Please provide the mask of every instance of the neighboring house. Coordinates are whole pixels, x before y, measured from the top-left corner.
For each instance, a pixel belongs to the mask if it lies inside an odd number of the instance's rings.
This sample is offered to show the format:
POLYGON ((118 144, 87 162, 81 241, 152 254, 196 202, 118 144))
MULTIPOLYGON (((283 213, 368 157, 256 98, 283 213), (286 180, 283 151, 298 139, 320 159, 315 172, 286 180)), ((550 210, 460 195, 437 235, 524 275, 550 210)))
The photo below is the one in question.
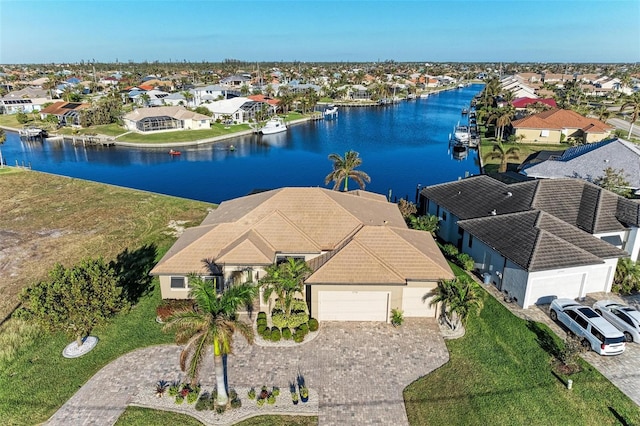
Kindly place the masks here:
POLYGON ((0 113, 5 114, 15 114, 19 112, 26 113, 41 111, 44 104, 52 102, 51 98, 46 90, 28 87, 20 90, 9 93, 0 99, 0 113))
POLYGON ((289 93, 296 94, 304 94, 307 90, 311 89, 317 93, 320 93, 321 87, 317 85, 313 84, 301 83, 297 80, 293 80, 285 84, 279 85, 279 91, 283 90, 286 86, 289 90, 289 93))
POLYGON ((57 102, 48 106, 40 111, 41 118, 44 119, 51 114, 58 118, 58 123, 63 126, 67 125, 70 126, 80 126, 80 115, 82 110, 90 108, 91 104, 86 103, 64 102, 57 102))
POLYGON ((553 109, 525 117, 521 119, 513 121, 512 124, 516 140, 526 143, 558 144, 566 140, 573 139, 584 143, 588 143, 600 141, 609 137, 613 127, 605 123, 594 118, 585 117, 571 110, 557 109, 553 109))
POLYGON ((155 89, 150 90, 146 91, 135 90, 130 92, 129 95, 132 101, 139 105, 147 107, 154 106, 160 106, 165 105, 164 99, 170 95, 170 93, 155 89), (144 94, 149 98, 146 100, 142 99, 144 94))
POLYGON ((519 172, 526 176, 534 178, 557 178, 572 177, 586 180, 593 183, 603 176, 605 169, 611 168, 617 171, 621 170, 625 180, 629 182, 629 188, 633 190, 640 195, 640 146, 619 138, 600 142, 581 145, 547 155, 548 151, 533 154, 519 166, 519 172))
POLYGON ((255 101, 245 97, 237 97, 204 104, 200 105, 212 112, 214 121, 218 120, 225 121, 231 120, 235 123, 245 123, 256 120, 256 116, 261 110, 266 110, 266 116, 270 116, 276 113, 276 106, 270 104, 266 102, 255 101))
POLYGON ((240 87, 244 85, 250 86, 251 82, 251 77, 244 75, 233 75, 224 78, 220 80, 220 84, 223 85, 235 87, 240 87))
POLYGON ((591 292, 610 292, 618 259, 625 256, 638 260, 640 249, 640 203, 618 196, 595 185, 579 179, 549 179, 506 184, 486 175, 481 175, 457 181, 428 187, 421 190, 420 207, 422 212, 436 215, 441 219, 438 236, 473 257, 477 272, 524 308, 537 304, 549 303, 555 297, 580 298, 591 292))
POLYGON ((221 100, 222 99, 226 99, 230 97, 240 96, 240 90, 230 90, 229 88, 216 85, 209 85, 204 87, 197 87, 190 90, 194 97, 193 100, 194 103, 197 107, 203 103, 221 100))
POLYGON ((124 125, 128 130, 145 133, 154 131, 193 130, 210 129, 211 121, 210 117, 190 111, 181 106, 162 106, 164 107, 138 108, 123 117, 124 125))
MULTIPOLYGON (((162 295, 165 299, 183 299, 188 297, 189 290, 187 276, 192 273, 214 281, 219 291, 231 285, 248 281, 256 282, 265 276, 265 267, 291 257, 304 259, 313 271, 304 282, 303 297, 312 316, 320 320, 389 322, 393 308, 403 309, 405 317, 435 317, 437 308, 430 305, 430 294, 441 279, 452 279, 454 275, 429 233, 408 229, 396 204, 389 203, 383 195, 363 191, 341 192, 318 188, 294 188, 290 187, 263 192, 223 202, 207 216, 200 226, 187 229, 150 273, 159 277, 162 295)), ((260 309, 269 310, 260 293, 260 309)))
POLYGON ((349 92, 349 97, 354 100, 371 100, 371 93, 368 88, 362 85, 353 85, 349 87, 346 87, 349 92))

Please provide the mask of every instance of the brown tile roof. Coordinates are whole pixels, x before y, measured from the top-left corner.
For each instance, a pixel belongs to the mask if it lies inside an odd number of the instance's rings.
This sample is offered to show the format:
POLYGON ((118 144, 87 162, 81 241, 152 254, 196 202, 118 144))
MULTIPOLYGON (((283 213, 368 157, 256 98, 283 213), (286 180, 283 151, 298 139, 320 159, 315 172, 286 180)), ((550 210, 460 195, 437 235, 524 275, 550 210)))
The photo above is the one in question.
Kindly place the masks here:
POLYGON ((320 256, 309 261, 315 272, 310 278, 310 283, 368 283, 403 284, 412 279, 431 280, 454 277, 451 270, 429 234, 408 229, 396 205, 388 202, 384 196, 360 190, 347 193, 318 188, 284 188, 251 195, 224 202, 209 214, 200 226, 188 229, 184 233, 153 269, 152 274, 185 274, 191 272, 207 272, 203 259, 214 259, 218 263, 232 265, 268 265, 274 262, 278 253, 294 253, 320 256))
POLYGON ((92 105, 87 103, 63 102, 57 102, 45 108, 40 111, 42 114, 61 115, 69 111, 75 110, 76 111, 89 108, 92 105))
POLYGON ((514 128, 533 129, 550 129, 554 130, 571 129, 581 129, 585 132, 602 133, 611 130, 612 127, 594 118, 585 117, 571 110, 557 109, 554 109, 531 115, 515 121, 512 124, 514 128))

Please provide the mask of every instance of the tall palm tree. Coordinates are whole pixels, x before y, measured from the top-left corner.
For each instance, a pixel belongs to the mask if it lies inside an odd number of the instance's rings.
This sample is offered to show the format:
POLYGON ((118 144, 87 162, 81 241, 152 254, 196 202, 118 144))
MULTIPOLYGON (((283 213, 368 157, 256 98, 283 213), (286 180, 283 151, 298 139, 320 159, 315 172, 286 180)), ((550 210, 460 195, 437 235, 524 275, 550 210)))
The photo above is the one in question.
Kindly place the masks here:
POLYGON ((500 141, 496 142, 494 145, 493 150, 487 154, 484 158, 486 160, 492 160, 499 159, 500 163, 498 171, 502 173, 507 171, 508 160, 518 160, 519 158, 518 154, 519 148, 515 146, 508 148, 500 141))
POLYGON ((465 326, 470 313, 482 307, 482 301, 477 284, 467 277, 456 277, 456 279, 439 281, 437 286, 431 293, 426 295, 425 298, 433 296, 430 302, 431 306, 442 302, 442 316, 451 329, 456 330, 460 325, 465 326))
POLYGON ((333 162, 333 171, 326 176, 325 181, 325 185, 332 181, 334 182, 333 190, 338 190, 338 189, 343 181, 344 183, 343 191, 348 191, 348 182, 349 178, 353 179, 359 185, 361 189, 365 189, 365 182, 369 183, 371 180, 368 174, 360 170, 354 170, 362 164, 362 160, 359 156, 358 152, 350 150, 343 157, 335 153, 330 154, 328 158, 333 162))
POLYGON ((510 125, 512 121, 513 115, 513 110, 510 108, 502 108, 497 111, 487 118, 487 124, 495 120, 495 136, 499 141, 503 141, 504 132, 504 128, 510 125))
MULTIPOLYGON (((0 147, 6 140, 6 134, 4 130, 2 129, 0 129, 0 147)), ((4 168, 4 160, 3 158, 1 148, 0 150, 0 168, 4 168)))
POLYGON ((180 357, 180 366, 182 370, 187 372, 193 385, 197 383, 199 373, 207 348, 211 344, 213 348, 218 405, 226 405, 229 400, 225 380, 223 357, 232 352, 233 337, 236 331, 245 337, 249 344, 253 344, 254 334, 251 325, 238 319, 237 313, 238 307, 250 305, 257 293, 257 287, 249 283, 233 286, 218 295, 212 281, 205 281, 196 276, 190 276, 189 281, 191 289, 190 295, 195 301, 194 309, 177 312, 171 316, 165 326, 167 330, 176 330, 176 341, 180 344, 185 344, 180 357))
POLYGON ((630 258, 622 258, 618 260, 618 264, 614 275, 613 290, 626 294, 630 294, 639 290, 640 290, 640 263, 632 261, 630 258))
POLYGON ((631 123, 635 123, 640 113, 640 92, 636 92, 628 97, 626 102, 622 104, 620 108, 620 112, 630 108, 632 112, 631 123))
POLYGON ((259 281, 264 290, 263 298, 266 303, 272 294, 276 294, 278 298, 277 301, 278 305, 288 317, 291 313, 291 307, 295 295, 302 293, 304 280, 312 270, 303 259, 287 258, 286 262, 271 265, 265 268, 267 275, 259 281))

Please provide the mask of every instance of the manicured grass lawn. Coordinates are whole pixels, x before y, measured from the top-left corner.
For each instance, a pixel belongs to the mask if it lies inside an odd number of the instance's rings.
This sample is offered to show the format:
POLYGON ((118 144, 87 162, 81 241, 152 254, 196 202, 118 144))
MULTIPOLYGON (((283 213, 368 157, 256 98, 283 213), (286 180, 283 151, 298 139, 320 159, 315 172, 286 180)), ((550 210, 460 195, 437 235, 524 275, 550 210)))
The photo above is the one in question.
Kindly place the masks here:
POLYGON ((71 340, 62 334, 43 334, 42 338, 23 347, 14 359, 0 366, 0 418, 3 424, 38 424, 45 421, 60 407, 91 377, 104 366, 122 355, 135 349, 146 346, 173 342, 173 335, 161 332, 161 325, 155 322, 155 309, 161 299, 157 282, 153 293, 141 299, 139 303, 127 313, 121 313, 107 326, 97 328, 91 333, 101 339, 93 351, 82 357, 74 359, 64 359, 60 353, 71 340))
POLYGON ((57 130, 53 133, 69 135, 78 134, 85 135, 100 134, 110 136, 117 136, 127 132, 128 130, 119 125, 115 123, 110 124, 91 126, 87 128, 83 128, 77 129, 76 128, 64 127, 57 130))
POLYGON ((232 125, 227 129, 224 125, 215 123, 211 127, 211 129, 203 130, 188 130, 150 134, 145 135, 136 133, 128 133, 117 140, 125 142, 148 143, 170 143, 194 141, 250 130, 250 126, 246 124, 232 125))
POLYGON ((2 126, 19 129, 23 127, 23 124, 18 123, 17 119, 16 118, 16 114, 0 114, 0 126, 2 126))
MULTIPOLYGON (((506 150, 514 146, 519 149, 518 154, 519 159, 508 163, 508 170, 516 167, 520 164, 532 153, 544 150, 562 151, 568 149, 569 145, 566 144, 552 145, 510 143, 502 143, 506 150)), ((482 157, 485 170, 485 173, 493 173, 497 172, 500 161, 497 159, 484 159, 493 149, 495 138, 489 138, 487 139, 483 139, 480 149, 479 154, 482 157)))
MULTIPOLYGON (((128 407, 121 417, 116 421, 116 426, 144 426, 167 425, 196 426, 202 425, 202 423, 192 417, 183 414, 173 413, 138 407, 128 407)), ((315 416, 282 416, 267 415, 250 418, 235 424, 237 426, 314 426, 318 424, 318 418, 315 416)))
POLYGON ((550 355, 540 346, 538 335, 547 336, 559 340, 546 326, 538 324, 529 327, 527 322, 516 317, 488 294, 483 291, 484 307, 479 316, 471 315, 466 334, 462 339, 446 341, 450 354, 450 361, 435 372, 416 381, 405 389, 404 395, 409 421, 411 425, 509 425, 530 424, 553 425, 609 425, 620 424, 613 412, 622 417, 629 424, 640 424, 640 409, 611 383, 587 363, 582 362, 583 371, 572 376, 573 390, 569 391, 550 369, 550 355))

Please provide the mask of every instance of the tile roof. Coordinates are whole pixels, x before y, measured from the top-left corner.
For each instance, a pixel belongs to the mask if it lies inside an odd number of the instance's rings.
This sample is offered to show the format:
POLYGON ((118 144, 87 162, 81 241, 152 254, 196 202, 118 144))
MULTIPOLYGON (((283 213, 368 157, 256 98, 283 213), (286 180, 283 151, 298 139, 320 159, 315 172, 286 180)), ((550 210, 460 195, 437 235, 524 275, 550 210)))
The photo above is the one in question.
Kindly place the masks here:
POLYGON ((512 106, 516 108, 525 108, 529 105, 539 103, 541 103, 549 106, 554 108, 558 107, 554 99, 546 98, 539 98, 521 97, 523 98, 518 98, 512 101, 512 106))
POLYGON ((544 178, 575 177, 592 182, 603 176, 604 170, 609 167, 619 170, 623 170, 630 187, 635 188, 640 188, 640 146, 621 139, 612 139, 605 141, 581 145, 567 149, 561 155, 533 164, 523 165, 521 173, 529 177, 544 178))
POLYGON ((625 257, 627 253, 583 231, 578 230, 574 227, 548 213, 538 210, 522 212, 460 221, 457 224, 478 239, 524 269, 531 272, 576 266, 603 263, 603 259, 625 257))
POLYGON ((39 111, 44 114, 61 115, 69 111, 76 111, 89 108, 92 105, 87 103, 65 102, 57 102, 39 111))
MULTIPOLYGON (((626 230, 625 223, 636 224, 628 220, 633 214, 623 216, 621 206, 626 206, 618 195, 583 180, 570 178, 558 179, 545 179, 507 184, 486 175, 480 175, 469 178, 424 188, 420 193, 425 197, 441 205, 462 220, 488 216, 494 211, 498 215, 533 210, 542 210, 572 225, 591 233, 626 230)), ((630 212, 634 209, 626 207, 630 212)))
POLYGON ((181 106, 163 106, 161 107, 137 108, 124 116, 124 119, 134 121, 138 121, 145 118, 165 116, 171 117, 180 120, 211 120, 211 117, 190 111, 181 106))
POLYGON ((573 111, 561 109, 554 109, 531 115, 515 121, 512 124, 514 128, 535 129, 551 129, 555 130, 570 129, 580 129, 587 133, 603 133, 612 129, 612 127, 594 118, 585 117, 573 111))
POLYGON ((429 234, 408 229, 396 205, 388 202, 384 196, 364 191, 341 192, 318 188, 297 188, 289 187, 263 192, 223 202, 207 216, 200 226, 187 229, 153 269, 152 274, 182 274, 192 272, 206 272, 203 259, 214 259, 218 263, 233 265, 268 265, 274 262, 278 253, 290 253, 319 255, 308 262, 314 271, 308 283, 366 283, 403 284, 412 279, 431 280, 454 277, 451 270, 429 234))

